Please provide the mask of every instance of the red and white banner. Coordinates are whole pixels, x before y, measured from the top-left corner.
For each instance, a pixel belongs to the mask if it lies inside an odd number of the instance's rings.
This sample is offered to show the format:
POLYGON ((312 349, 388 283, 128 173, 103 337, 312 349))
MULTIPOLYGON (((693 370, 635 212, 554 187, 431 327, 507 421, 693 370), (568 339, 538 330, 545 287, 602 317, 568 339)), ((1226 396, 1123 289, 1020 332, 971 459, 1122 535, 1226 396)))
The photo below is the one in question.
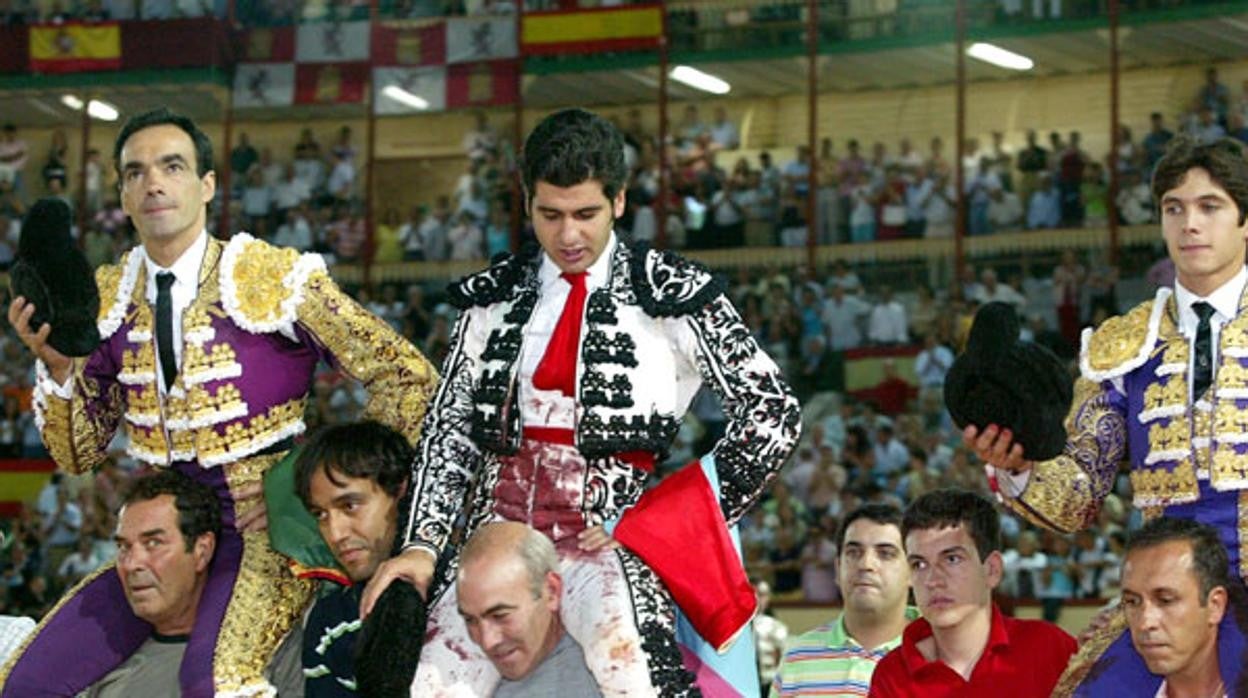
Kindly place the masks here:
POLYGON ((290 106, 294 102, 295 64, 288 62, 279 63, 241 63, 236 66, 233 97, 233 106, 240 109, 290 106))
POLYGON ((370 57, 370 27, 367 21, 358 22, 327 22, 302 24, 297 27, 295 60, 300 63, 347 63, 368 61, 370 57))
POLYGON ((370 68, 367 63, 315 63, 313 64, 297 64, 295 72, 295 91, 294 98, 296 104, 327 104, 356 103, 363 100, 370 68))
POLYGON ((517 96, 516 73, 518 69, 518 61, 491 61, 478 63, 408 68, 402 67, 375 67, 373 74, 374 112, 381 115, 410 114, 460 108, 498 106, 515 103, 517 96))
POLYGON ((417 67, 377 67, 373 73, 373 96, 375 113, 379 115, 397 115, 446 110, 446 67, 441 65, 417 67))
POLYGON ((441 65, 446 62, 446 32, 444 23, 439 23, 415 27, 404 27, 379 24, 373 28, 372 47, 374 65, 393 66, 441 65))
POLYGON ((516 17, 487 17, 474 17, 449 18, 446 23, 446 63, 450 64, 515 58, 518 54, 516 27, 516 17))

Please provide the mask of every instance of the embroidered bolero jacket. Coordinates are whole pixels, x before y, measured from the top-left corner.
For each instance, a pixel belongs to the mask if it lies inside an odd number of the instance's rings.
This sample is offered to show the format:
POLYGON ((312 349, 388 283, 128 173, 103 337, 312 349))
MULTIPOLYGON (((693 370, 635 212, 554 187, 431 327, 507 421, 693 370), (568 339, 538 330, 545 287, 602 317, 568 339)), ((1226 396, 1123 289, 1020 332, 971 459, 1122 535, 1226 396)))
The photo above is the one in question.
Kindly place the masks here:
POLYGON ((400 430, 414 442, 437 376, 434 369, 412 345, 341 292, 329 276, 320 256, 274 246, 241 233, 226 243, 211 238, 201 267, 199 293, 183 314, 182 362, 177 378, 163 399, 158 390, 153 309, 144 296, 146 270, 141 250, 130 250, 117 265, 102 266, 95 274, 102 301, 98 324, 103 342, 88 358, 75 361, 70 399, 61 398, 40 361, 34 399, 37 420, 49 452, 62 469, 80 473, 101 463, 119 423, 128 431, 128 454, 153 466, 191 460, 206 468, 223 465, 258 453, 304 430, 305 402, 317 362, 324 359, 365 384, 370 396, 364 413, 400 430))
MULTIPOLYGON (((589 459, 638 450, 666 453, 695 394, 704 382, 718 395, 727 419, 726 434, 713 449, 722 487, 720 499, 725 519, 731 524, 752 504, 792 450, 800 431, 799 406, 776 365, 760 348, 723 292, 723 284, 702 266, 667 252, 620 244, 613 251, 608 282, 587 297, 577 374, 575 444, 589 459)), ((451 286, 451 300, 462 310, 443 369, 444 376, 424 426, 414 473, 414 491, 407 543, 438 553, 444 547, 466 492, 484 464, 518 449, 523 428, 518 403, 517 375, 524 334, 538 299, 540 252, 535 249, 506 259, 451 286)))
POLYGON ((1081 377, 1077 379, 1071 411, 1066 422, 1068 439, 1064 453, 1051 460, 1036 463, 1022 492, 1004 492, 1006 505, 1034 522, 1059 531, 1078 531, 1094 522, 1103 499, 1111 491, 1120 461, 1130 460, 1134 505, 1150 513, 1214 496, 1248 490, 1248 307, 1243 296, 1238 314, 1220 331, 1218 359, 1212 386, 1202 398, 1189 405, 1189 341, 1178 330, 1177 312, 1171 289, 1162 288, 1154 298, 1084 334, 1080 360, 1081 377))

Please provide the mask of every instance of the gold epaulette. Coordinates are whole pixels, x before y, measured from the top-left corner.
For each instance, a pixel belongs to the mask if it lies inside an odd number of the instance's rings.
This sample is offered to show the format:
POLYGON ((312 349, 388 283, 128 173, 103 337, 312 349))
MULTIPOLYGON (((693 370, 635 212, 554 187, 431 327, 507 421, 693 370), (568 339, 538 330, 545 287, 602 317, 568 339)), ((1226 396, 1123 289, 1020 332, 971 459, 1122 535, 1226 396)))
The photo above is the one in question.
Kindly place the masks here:
POLYGON ((326 272, 321 256, 314 254, 301 254, 294 249, 277 247, 240 232, 230 240, 222 253, 220 277, 221 299, 226 311, 237 325, 251 333, 289 332, 297 317, 297 309, 304 296, 304 287, 309 276, 316 271, 326 272))
POLYGON ((95 277, 100 303, 97 319, 97 324, 102 340, 110 337, 121 325, 131 300, 143 261, 144 255, 135 248, 124 254, 118 264, 103 265, 96 269, 95 277))
POLYGON ((1124 315, 1109 318, 1097 329, 1086 328, 1083 333, 1080 366, 1083 376, 1089 380, 1102 381, 1121 376, 1146 363, 1156 343, 1161 319, 1166 309, 1172 292, 1169 288, 1160 288, 1153 299, 1140 304, 1124 315))

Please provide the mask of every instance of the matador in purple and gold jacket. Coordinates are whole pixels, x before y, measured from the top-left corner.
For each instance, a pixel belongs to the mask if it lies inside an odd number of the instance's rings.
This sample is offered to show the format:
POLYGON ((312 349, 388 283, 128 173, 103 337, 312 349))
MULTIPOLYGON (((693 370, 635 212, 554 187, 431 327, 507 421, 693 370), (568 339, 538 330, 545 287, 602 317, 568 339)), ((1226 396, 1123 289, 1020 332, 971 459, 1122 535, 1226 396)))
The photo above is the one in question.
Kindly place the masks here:
MULTIPOLYGON (((1196 520, 1217 528, 1228 553, 1233 578, 1248 579, 1248 486, 1248 297, 1244 291, 1248 273, 1243 270, 1217 293, 1227 293, 1228 314, 1239 308, 1218 334, 1212 385, 1202 396, 1191 396, 1192 355, 1189 338, 1179 329, 1182 321, 1174 290, 1162 287, 1153 298, 1122 316, 1109 319, 1096 330, 1085 330, 1072 408, 1066 423, 1067 441, 1064 453, 1051 460, 1036 462, 1029 472, 1019 477, 997 470, 994 481, 1006 507, 1046 529, 1075 532, 1096 524, 1102 502, 1113 489, 1121 463, 1128 463, 1134 504, 1147 517, 1166 516, 1196 520)), ((1083 644, 1056 688, 1054 696, 1156 695, 1162 677, 1151 674, 1133 649, 1124 614, 1115 611, 1108 625, 1083 644)), ((1226 686, 1234 686, 1246 641, 1231 612, 1227 613, 1219 630, 1219 652, 1226 686)))
MULTIPOLYGON (((253 484, 290 449, 292 438, 305 430, 303 418, 315 368, 322 359, 364 384, 370 396, 364 413, 397 429, 414 442, 437 374, 416 348, 340 291, 319 256, 278 248, 241 233, 225 244, 205 234, 192 248, 202 251, 197 295, 183 313, 180 372, 166 394, 159 391, 153 305, 147 300, 146 254, 140 246, 98 272, 101 345, 85 360, 76 361, 69 385, 54 385, 41 363, 35 393, 36 416, 47 447, 62 470, 83 473, 100 464, 118 427, 125 429, 128 454, 149 466, 174 468, 214 488, 222 501, 223 529, 179 675, 183 696, 257 696, 274 694, 263 672, 276 646, 298 621, 313 592, 312 584, 293 575, 285 558, 270 549, 266 532, 239 533, 234 522, 258 501, 237 499, 238 489, 253 484)), ((132 614, 111 564, 85 579, 47 615, 20 653, 0 672, 0 696, 73 696, 117 667, 147 639, 151 628, 132 614)))

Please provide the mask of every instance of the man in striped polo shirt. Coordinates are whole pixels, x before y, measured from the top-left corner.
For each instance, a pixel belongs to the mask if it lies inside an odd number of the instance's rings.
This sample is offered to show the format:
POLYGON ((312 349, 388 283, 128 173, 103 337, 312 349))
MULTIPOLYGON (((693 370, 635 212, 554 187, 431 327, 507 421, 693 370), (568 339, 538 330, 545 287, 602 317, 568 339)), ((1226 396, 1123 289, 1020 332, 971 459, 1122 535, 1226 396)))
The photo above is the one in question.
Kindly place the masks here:
POLYGON ((905 625, 918 616, 917 610, 906 605, 910 576, 900 530, 902 514, 895 506, 869 503, 849 513, 840 527, 838 539, 839 556, 837 578, 844 602, 844 611, 835 621, 815 628, 797 638, 787 652, 771 686, 770 696, 866 696, 876 665, 889 651, 898 646, 905 625))

